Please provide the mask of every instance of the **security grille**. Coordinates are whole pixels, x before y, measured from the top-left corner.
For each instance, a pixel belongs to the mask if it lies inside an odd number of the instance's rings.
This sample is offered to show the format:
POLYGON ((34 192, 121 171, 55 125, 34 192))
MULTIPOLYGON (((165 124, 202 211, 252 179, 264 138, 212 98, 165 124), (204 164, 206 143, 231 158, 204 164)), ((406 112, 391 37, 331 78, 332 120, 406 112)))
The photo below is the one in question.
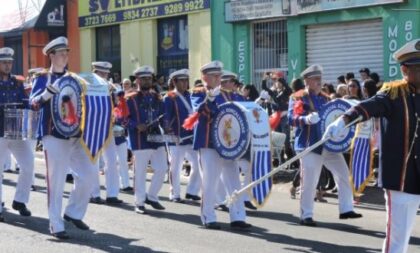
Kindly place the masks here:
POLYGON ((336 83, 336 78, 341 75, 345 75, 348 72, 354 72, 356 78, 359 78, 358 70, 364 67, 370 68, 371 72, 377 72, 382 79, 384 73, 383 70, 384 55, 383 50, 383 28, 382 20, 374 20, 338 23, 323 25, 311 25, 306 28, 306 47, 307 65, 317 64, 321 64, 324 70, 323 77, 324 82, 336 83))
POLYGON ((253 71, 253 75, 252 79, 253 83, 260 89, 261 81, 265 72, 280 71, 287 73, 287 26, 286 20, 277 20, 279 21, 262 22, 253 24, 253 71))

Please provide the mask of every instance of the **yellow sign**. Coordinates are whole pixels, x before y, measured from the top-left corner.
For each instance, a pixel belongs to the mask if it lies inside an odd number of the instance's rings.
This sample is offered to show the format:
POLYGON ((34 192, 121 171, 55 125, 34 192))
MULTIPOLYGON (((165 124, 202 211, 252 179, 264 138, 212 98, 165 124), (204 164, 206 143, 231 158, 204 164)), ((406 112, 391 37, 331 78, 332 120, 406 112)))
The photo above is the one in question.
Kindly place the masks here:
POLYGON ((84 1, 79 1, 79 27, 83 27, 105 25, 128 21, 132 20, 166 16, 170 16, 183 14, 191 12, 199 11, 210 8, 210 0, 88 0, 84 1))

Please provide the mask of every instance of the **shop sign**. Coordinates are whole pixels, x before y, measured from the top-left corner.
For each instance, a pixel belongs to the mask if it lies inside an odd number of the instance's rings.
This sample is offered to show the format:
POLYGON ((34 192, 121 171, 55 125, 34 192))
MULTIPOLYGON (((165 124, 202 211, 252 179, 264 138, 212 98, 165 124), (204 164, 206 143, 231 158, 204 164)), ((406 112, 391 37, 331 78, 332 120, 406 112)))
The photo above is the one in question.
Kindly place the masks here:
POLYGON ((235 0, 237 1, 225 2, 225 22, 231 22, 247 20, 264 19, 268 18, 286 16, 291 15, 292 9, 291 0, 235 0))
POLYGON ((40 14, 36 24, 35 27, 39 29, 45 29, 60 28, 64 28, 66 24, 65 19, 66 21, 66 3, 64 0, 54 1, 50 0, 45 3, 45 4, 40 14))
POLYGON ((297 4, 296 8, 297 14, 302 14, 314 12, 328 11, 332 10, 345 9, 359 7, 365 7, 367 6, 378 5, 396 3, 402 3, 406 0, 348 0, 344 1, 338 0, 297 0, 297 4))
POLYGON ((210 0, 87 0, 85 1, 79 1, 79 27, 87 27, 107 25, 136 20, 143 19, 157 18, 167 16, 172 16, 205 10, 210 8, 210 0))
POLYGON ((171 18, 165 19, 160 19, 158 22, 158 55, 161 56, 179 55, 184 54, 188 54, 188 31, 187 16, 182 16, 180 17, 171 18))

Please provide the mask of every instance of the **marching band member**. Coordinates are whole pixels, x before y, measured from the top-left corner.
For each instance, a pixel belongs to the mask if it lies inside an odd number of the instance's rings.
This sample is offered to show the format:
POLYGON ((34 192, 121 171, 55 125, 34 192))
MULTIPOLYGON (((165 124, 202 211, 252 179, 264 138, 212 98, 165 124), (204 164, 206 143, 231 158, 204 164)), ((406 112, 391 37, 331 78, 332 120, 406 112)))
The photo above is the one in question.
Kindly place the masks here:
MULTIPOLYGON (((317 225, 313 218, 313 210, 316 187, 323 164, 332 172, 338 186, 340 219, 359 218, 363 215, 353 212, 352 191, 349 180, 349 170, 342 154, 330 152, 325 149, 321 146, 300 159, 302 168, 301 173, 302 178, 300 208, 301 212, 300 217, 301 219, 300 224, 308 226, 315 226, 317 225)), ((329 97, 321 92, 321 85, 322 67, 319 65, 312 65, 303 71, 301 75, 304 79, 306 89, 298 91, 291 96, 289 104, 288 114, 289 124, 296 126, 295 151, 299 152, 319 141, 322 137, 318 132, 319 123, 320 119, 318 113, 321 107, 329 101, 329 97)))
POLYGON ((129 114, 128 133, 129 131, 129 144, 135 158, 135 179, 134 183, 136 212, 142 214, 146 214, 145 204, 151 205, 154 209, 161 210, 166 209, 159 202, 158 193, 163 185, 165 174, 168 168, 166 150, 162 143, 151 142, 147 140, 148 135, 160 135, 161 119, 164 113, 164 108, 162 99, 159 94, 154 91, 152 84, 152 76, 155 70, 150 66, 142 66, 134 71, 140 90, 128 96, 127 103, 129 114), (146 194, 146 184, 147 168, 150 160, 151 166, 154 171, 148 193, 146 194))
MULTIPOLYGON (((216 199, 216 191, 215 186, 218 180, 221 175, 228 193, 230 194, 236 189, 240 189, 239 174, 237 169, 233 162, 222 159, 215 149, 210 138, 210 123, 212 119, 218 111, 218 105, 231 100, 239 99, 239 95, 220 88, 220 84, 223 65, 220 61, 213 61, 201 67, 202 79, 204 82, 204 87, 195 88, 191 98, 194 109, 196 113, 189 117, 184 124, 186 128, 191 127, 192 122, 199 120, 194 129, 194 142, 193 140, 194 149, 199 151, 200 170, 202 177, 202 197, 201 219, 206 229, 221 229, 220 225, 218 225, 214 206, 216 199)), ((252 226, 244 221, 246 216, 243 201, 236 201, 229 210, 232 228, 246 229, 252 226)))
POLYGON ((129 170, 128 165, 128 157, 127 132, 127 128, 128 120, 127 122, 128 110, 127 103, 125 97, 126 92, 123 90, 116 90, 116 96, 114 97, 116 105, 113 112, 115 120, 114 125, 114 134, 118 163, 118 167, 120 178, 120 183, 121 191, 126 192, 132 192, 134 188, 130 186, 129 170))
POLYGON ((190 94, 188 90, 189 86, 189 69, 182 69, 172 73, 169 78, 175 87, 173 90, 168 92, 164 99, 165 110, 164 123, 166 133, 175 135, 180 139, 180 143, 170 143, 170 173, 169 177, 170 185, 170 200, 177 203, 182 203, 180 192, 180 178, 181 170, 184 158, 186 158, 191 164, 192 171, 190 175, 189 181, 186 192, 185 198, 197 201, 202 199, 198 196, 197 197, 201 184, 201 180, 198 169, 198 157, 196 152, 192 147, 192 143, 193 131, 182 128, 182 125, 185 119, 193 112, 191 103, 190 94))
POLYGON ((419 152, 420 142, 418 141, 420 118, 419 119, 420 106, 420 38, 407 43, 394 53, 393 57, 399 63, 403 76, 402 80, 385 83, 380 91, 370 99, 363 101, 346 112, 344 116, 339 118, 326 129, 325 136, 335 139, 341 135, 345 125, 361 116, 363 121, 373 118, 381 117, 382 133, 380 155, 379 185, 383 187, 385 191, 387 218, 386 237, 383 244, 382 253, 406 253, 411 232, 414 226, 417 212, 420 202, 419 152))
MULTIPOLYGON (((11 70, 13 62, 14 50, 7 47, 4 48, 0 48, 0 123, 0 151, 9 150, 16 159, 21 168, 18 179, 12 208, 19 211, 20 215, 25 216, 31 216, 31 213, 26 206, 29 200, 29 196, 31 188, 34 171, 34 156, 30 141, 20 140, 5 139, 3 126, 4 118, 4 108, 27 108, 28 106, 27 95, 25 94, 24 85, 21 81, 18 81, 14 75, 11 75, 11 70)), ((9 152, 0 152, 0 164, 3 165, 10 154, 9 152)), ((0 203, 2 203, 2 189, 3 169, 0 169, 0 203)), ((3 206, 0 204, 0 222, 5 221, 2 212, 3 206)))
POLYGON ((67 171, 71 167, 74 174, 74 187, 71 192, 68 203, 63 216, 64 220, 71 222, 78 228, 82 230, 88 230, 89 226, 85 224, 82 220, 86 212, 90 195, 93 189, 92 182, 97 176, 97 169, 83 149, 80 139, 82 133, 70 138, 66 137, 59 133, 52 121, 51 98, 60 91, 58 84, 60 78, 71 74, 66 69, 68 61, 68 40, 64 37, 58 37, 47 44, 43 49, 44 55, 48 56, 51 62, 51 66, 48 70, 38 73, 33 82, 33 89, 30 97, 30 101, 32 108, 41 110, 41 115, 38 130, 38 138, 42 138, 44 149, 47 171, 48 208, 48 212, 50 223, 50 230, 53 236, 59 239, 68 239, 69 237, 65 230, 62 216, 62 200, 64 187, 67 171))
MULTIPOLYGON (((100 191, 99 172, 94 183, 94 190, 91 197, 90 201, 91 203, 117 205, 124 202, 118 198, 119 188, 119 177, 117 163, 117 150, 116 144, 114 140, 114 136, 113 134, 112 139, 106 148, 104 149, 103 156, 106 164, 105 169, 106 198, 104 202, 100 195, 100 191)), ((100 62, 92 62, 93 72, 103 79, 107 82, 107 78, 109 74, 112 67, 112 63, 99 61, 100 62)), ((98 164, 98 173, 99 171, 99 162, 98 164)), ((111 97, 113 94, 111 92, 111 97)))

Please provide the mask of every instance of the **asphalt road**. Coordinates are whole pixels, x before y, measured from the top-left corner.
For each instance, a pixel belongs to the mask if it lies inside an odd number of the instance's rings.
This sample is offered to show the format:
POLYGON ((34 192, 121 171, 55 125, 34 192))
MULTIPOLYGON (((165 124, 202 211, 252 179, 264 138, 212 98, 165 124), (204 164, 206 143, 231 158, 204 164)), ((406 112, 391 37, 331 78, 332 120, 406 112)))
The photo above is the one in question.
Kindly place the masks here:
MULTIPOLYGON (((4 173, 3 192, 3 199, 6 203, 5 219, 7 223, 0 223, 0 252, 171 252, 279 252, 329 252, 333 253, 344 252, 354 253, 361 252, 379 252, 384 238, 385 220, 385 211, 382 203, 363 203, 355 209, 365 216, 360 220, 338 220, 337 199, 333 196, 327 197, 328 203, 315 203, 315 218, 319 226, 315 228, 298 226, 299 200, 290 199, 287 190, 290 184, 280 183, 275 186, 267 204, 261 210, 248 212, 247 221, 255 226, 248 232, 239 232, 230 230, 228 213, 217 211, 218 218, 222 225, 222 231, 205 230, 201 227, 199 215, 200 207, 197 203, 176 204, 168 201, 169 186, 165 184, 160 194, 162 204, 166 207, 166 211, 154 211, 149 208, 149 215, 136 214, 133 210, 134 198, 132 194, 119 194, 126 203, 119 207, 90 204, 84 221, 91 227, 91 231, 80 231, 68 222, 65 227, 72 238, 66 241, 58 241, 49 235, 48 226, 46 188, 44 176, 45 167, 42 159, 36 159, 36 184, 38 191, 32 192, 29 207, 33 213, 33 217, 21 217, 11 207, 17 174, 4 173)), ((420 252, 420 217, 416 218, 417 225, 414 229, 410 243, 409 252, 420 252)), ((66 183, 65 204, 72 185, 66 183)), ((371 190, 371 194, 382 195, 379 190, 371 190)), ((106 192, 102 191, 103 198, 106 192)))

